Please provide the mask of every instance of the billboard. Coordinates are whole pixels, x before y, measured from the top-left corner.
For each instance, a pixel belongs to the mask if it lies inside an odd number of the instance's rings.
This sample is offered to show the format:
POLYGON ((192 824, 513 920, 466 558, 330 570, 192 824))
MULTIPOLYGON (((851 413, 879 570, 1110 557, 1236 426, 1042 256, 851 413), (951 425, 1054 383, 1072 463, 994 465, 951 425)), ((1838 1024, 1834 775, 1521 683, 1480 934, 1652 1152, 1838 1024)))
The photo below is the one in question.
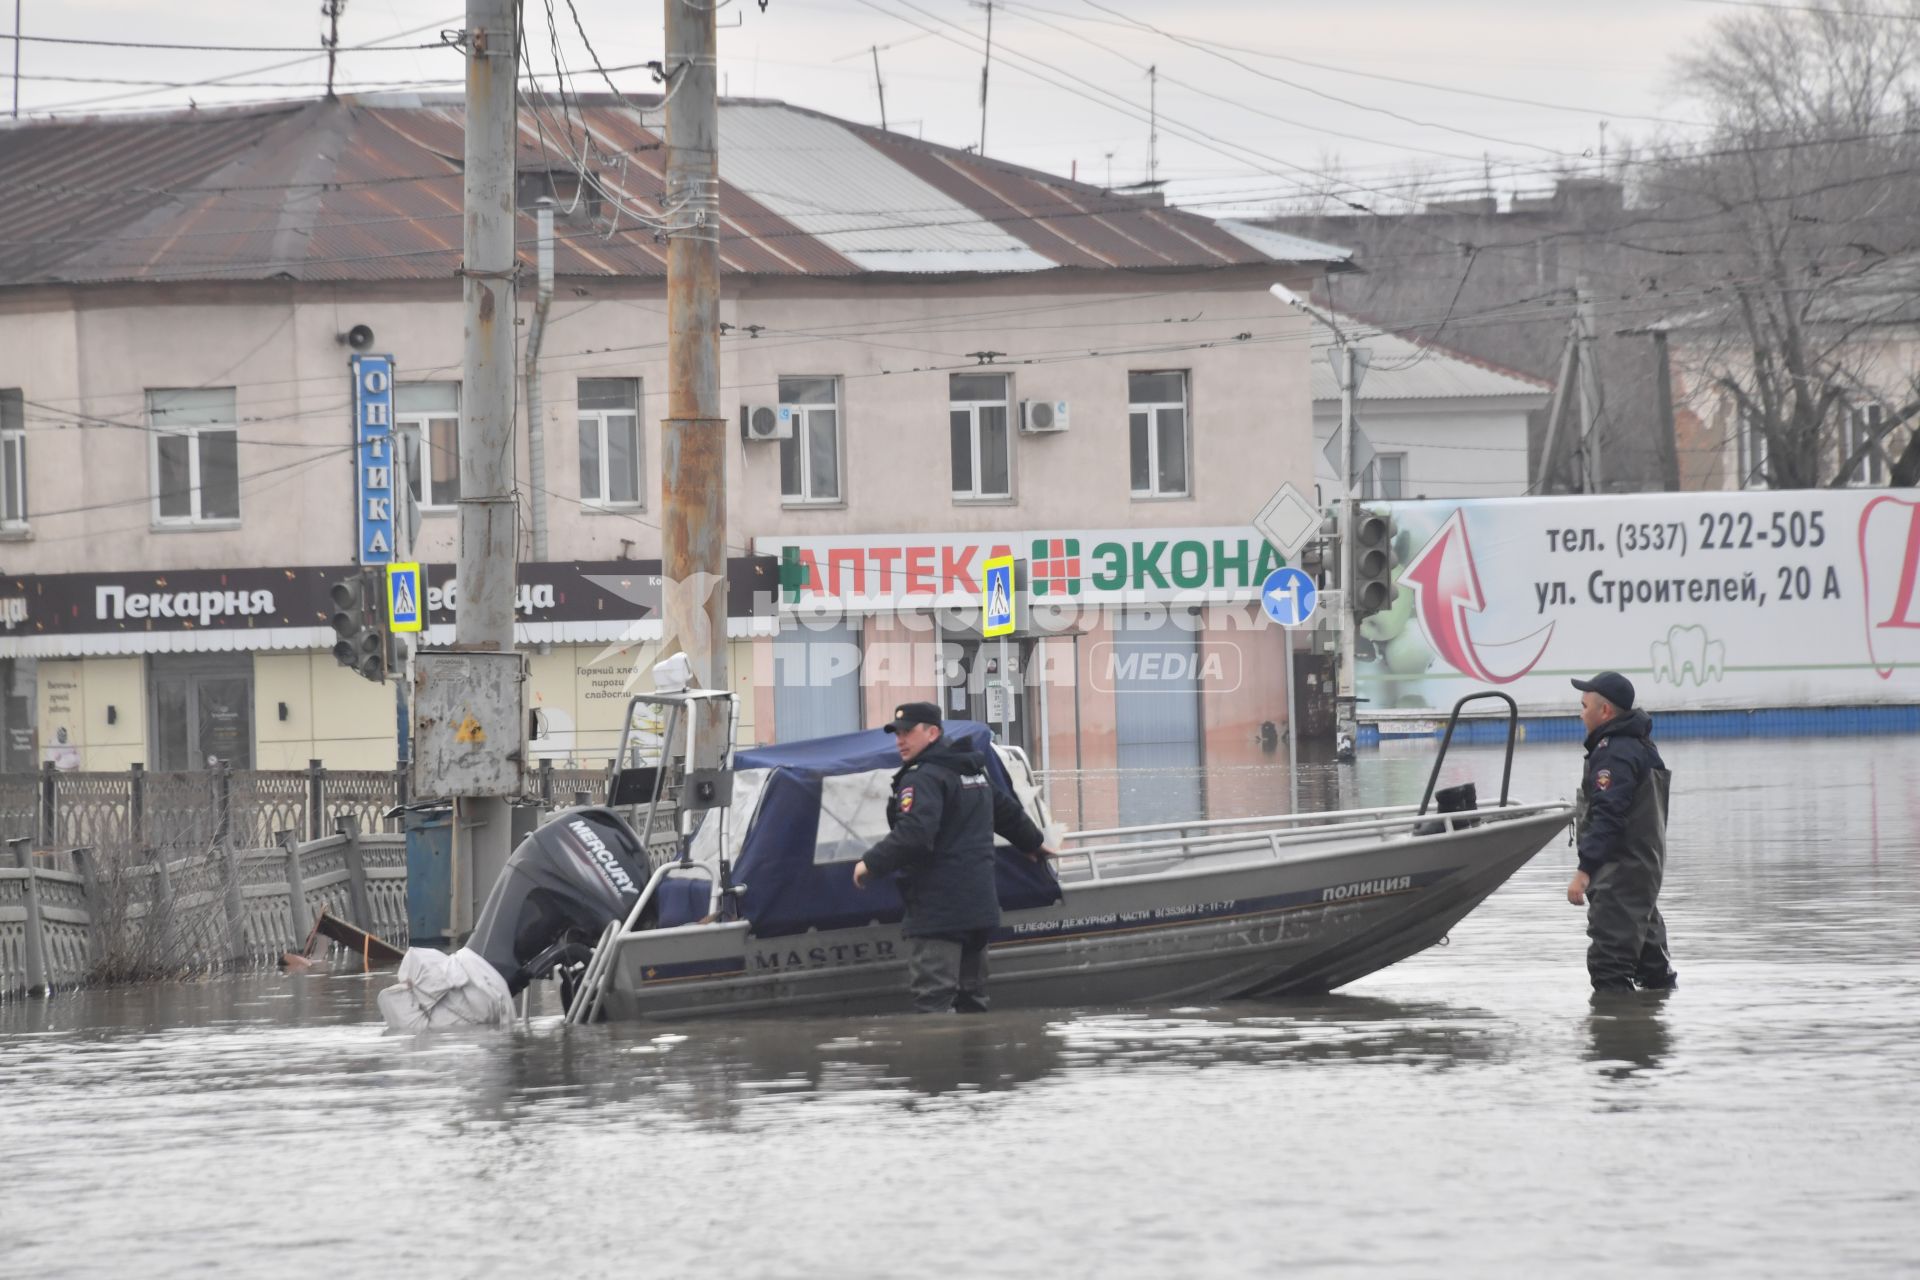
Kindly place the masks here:
POLYGON ((1570 714, 1577 704, 1567 679, 1613 668, 1635 681, 1641 704, 1658 711, 1920 703, 1920 601, 1914 596, 1920 563, 1920 499, 1874 490, 1808 490, 1424 501, 1367 504, 1391 518, 1396 594, 1391 608, 1362 621, 1356 655, 1356 686, 1362 719, 1429 718, 1466 693, 1495 688, 1513 696, 1527 714, 1570 714))

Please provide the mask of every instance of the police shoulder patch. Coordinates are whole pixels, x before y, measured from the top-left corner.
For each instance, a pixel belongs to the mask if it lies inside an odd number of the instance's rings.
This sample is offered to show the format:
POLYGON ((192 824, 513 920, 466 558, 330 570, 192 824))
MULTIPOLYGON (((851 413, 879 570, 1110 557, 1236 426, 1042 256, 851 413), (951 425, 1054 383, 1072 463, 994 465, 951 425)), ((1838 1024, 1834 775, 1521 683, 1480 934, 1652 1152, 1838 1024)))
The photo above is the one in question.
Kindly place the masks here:
POLYGON ((901 789, 899 797, 899 808, 902 813, 909 812, 913 804, 914 796, 914 787, 909 785, 901 789))
POLYGON ((1611 780, 1611 770, 1607 769, 1602 769, 1596 774, 1595 781, 1596 787, 1601 790, 1606 790, 1610 788, 1611 780))

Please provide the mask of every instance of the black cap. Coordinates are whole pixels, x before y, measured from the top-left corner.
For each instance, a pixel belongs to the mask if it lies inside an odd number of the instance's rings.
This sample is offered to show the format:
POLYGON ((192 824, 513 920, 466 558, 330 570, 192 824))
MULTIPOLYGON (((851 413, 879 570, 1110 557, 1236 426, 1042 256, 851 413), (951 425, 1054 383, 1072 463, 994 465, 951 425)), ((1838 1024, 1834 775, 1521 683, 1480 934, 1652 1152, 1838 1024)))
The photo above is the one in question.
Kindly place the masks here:
POLYGON ((938 726, 942 723, 941 710, 931 702, 912 702, 896 706, 893 720, 882 727, 884 732, 896 733, 917 724, 928 724, 938 726))
POLYGON ((1607 671, 1598 674, 1590 680, 1575 679, 1571 681, 1573 687, 1584 692, 1594 692, 1622 711, 1633 709, 1635 694, 1634 686, 1625 676, 1617 672, 1607 671))

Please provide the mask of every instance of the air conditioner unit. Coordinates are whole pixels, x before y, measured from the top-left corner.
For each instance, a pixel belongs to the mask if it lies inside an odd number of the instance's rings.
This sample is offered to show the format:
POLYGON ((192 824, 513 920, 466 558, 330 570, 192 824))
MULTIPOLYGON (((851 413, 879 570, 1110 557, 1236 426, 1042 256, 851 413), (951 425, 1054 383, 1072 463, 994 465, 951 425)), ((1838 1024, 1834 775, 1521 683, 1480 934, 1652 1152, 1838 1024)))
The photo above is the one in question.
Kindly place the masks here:
POLYGON ((757 441, 790 440, 794 434, 793 426, 798 411, 791 405, 761 405, 757 406, 741 406, 741 432, 743 440, 757 441))
POLYGON ((1069 402, 1062 401, 1021 401, 1021 429, 1028 433, 1046 433, 1066 431, 1069 426, 1069 402))

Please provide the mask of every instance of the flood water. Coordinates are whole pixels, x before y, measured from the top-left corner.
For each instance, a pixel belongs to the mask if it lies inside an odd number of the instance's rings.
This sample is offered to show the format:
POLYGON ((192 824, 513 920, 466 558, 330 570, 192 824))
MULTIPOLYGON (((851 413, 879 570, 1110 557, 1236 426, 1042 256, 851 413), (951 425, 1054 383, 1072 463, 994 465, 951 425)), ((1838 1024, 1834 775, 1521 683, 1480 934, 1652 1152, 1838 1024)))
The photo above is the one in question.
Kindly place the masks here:
MULTIPOLYGON (((0 1004, 0 1272, 8 1276, 228 1274, 602 1275, 852 1276, 943 1275, 1892 1275, 1920 1266, 1920 740, 1669 743, 1675 782, 1666 909, 1682 989, 1596 1011, 1586 991, 1582 913, 1563 901, 1572 851, 1556 842, 1436 948, 1325 999, 1199 1008, 562 1030, 550 1014, 514 1031, 411 1038, 384 1034, 373 998, 384 978, 247 976, 0 1004)), ((1352 789, 1365 801, 1418 798, 1432 744, 1363 753, 1352 789)), ((1514 792, 1540 799, 1572 791, 1578 747, 1523 747, 1514 792)), ((1497 791, 1498 752, 1461 749, 1448 772, 1497 791)))

